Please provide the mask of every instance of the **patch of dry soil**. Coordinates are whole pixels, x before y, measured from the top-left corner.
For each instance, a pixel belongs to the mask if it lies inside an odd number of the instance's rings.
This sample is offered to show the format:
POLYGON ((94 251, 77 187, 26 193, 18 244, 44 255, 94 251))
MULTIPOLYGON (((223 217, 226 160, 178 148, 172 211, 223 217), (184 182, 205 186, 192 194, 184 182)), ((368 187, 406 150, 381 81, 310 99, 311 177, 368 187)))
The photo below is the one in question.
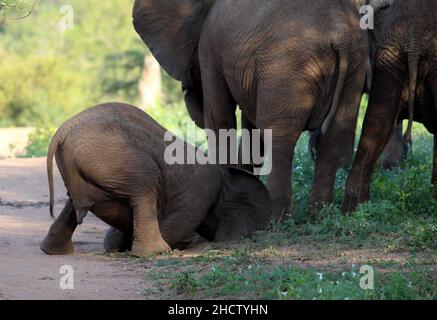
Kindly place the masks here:
MULTIPOLYGON (((74 236, 76 253, 69 256, 49 256, 40 251, 39 246, 52 222, 48 209, 48 185, 46 175, 45 157, 38 159, 14 159, 0 160, 0 299, 144 299, 142 288, 151 286, 144 277, 145 271, 144 265, 135 262, 131 259, 112 258, 102 255, 103 249, 102 243, 105 231, 108 227, 92 215, 88 216, 83 225, 79 226, 74 236), (63 275, 59 271, 64 264, 73 267, 74 290, 62 290, 59 284, 63 275)), ((56 197, 57 201, 56 212, 60 212, 65 198, 65 189, 58 173, 56 173, 56 197)))

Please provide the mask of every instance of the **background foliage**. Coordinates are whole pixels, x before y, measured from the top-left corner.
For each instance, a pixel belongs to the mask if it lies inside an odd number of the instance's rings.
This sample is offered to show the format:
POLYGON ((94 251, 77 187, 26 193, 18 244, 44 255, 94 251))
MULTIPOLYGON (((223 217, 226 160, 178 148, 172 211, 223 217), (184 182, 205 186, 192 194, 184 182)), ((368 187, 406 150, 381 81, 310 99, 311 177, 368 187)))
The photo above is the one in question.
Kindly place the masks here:
MULTIPOLYGON (((137 104, 139 99, 138 84, 143 67, 145 54, 149 54, 147 49, 136 34, 131 22, 132 0, 114 0, 98 1, 74 0, 68 1, 74 11, 74 24, 71 30, 62 31, 60 24, 65 15, 61 10, 65 3, 57 0, 52 1, 39 1, 31 16, 20 20, 9 20, 9 18, 22 16, 22 11, 7 7, 0 12, 8 19, 0 28, 0 127, 15 126, 57 126, 76 113, 94 104, 109 101, 120 101, 137 104)), ((163 72, 164 99, 161 106, 155 107, 157 114, 163 113, 159 108, 176 109, 186 117, 185 108, 180 104, 182 96, 178 84, 172 80, 163 72)), ((12 1, 5 1, 26 8, 31 7, 33 0, 12 1)))

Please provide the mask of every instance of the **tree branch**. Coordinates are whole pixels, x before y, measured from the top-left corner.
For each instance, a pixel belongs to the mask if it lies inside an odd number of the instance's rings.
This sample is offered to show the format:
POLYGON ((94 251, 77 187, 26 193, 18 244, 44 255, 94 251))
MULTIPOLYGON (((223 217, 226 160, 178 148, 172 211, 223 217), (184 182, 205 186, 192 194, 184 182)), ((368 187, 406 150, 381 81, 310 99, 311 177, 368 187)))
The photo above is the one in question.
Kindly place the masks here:
POLYGON ((31 7, 28 9, 22 7, 17 5, 18 4, 13 4, 7 3, 3 1, 0 1, 0 11, 3 17, 3 21, 0 20, 0 23, 6 23, 10 21, 23 19, 29 17, 33 12, 35 8, 38 1, 39 0, 34 0, 31 7), (4 13, 5 9, 14 9, 26 12, 21 16, 10 19, 9 20, 4 18, 4 13))

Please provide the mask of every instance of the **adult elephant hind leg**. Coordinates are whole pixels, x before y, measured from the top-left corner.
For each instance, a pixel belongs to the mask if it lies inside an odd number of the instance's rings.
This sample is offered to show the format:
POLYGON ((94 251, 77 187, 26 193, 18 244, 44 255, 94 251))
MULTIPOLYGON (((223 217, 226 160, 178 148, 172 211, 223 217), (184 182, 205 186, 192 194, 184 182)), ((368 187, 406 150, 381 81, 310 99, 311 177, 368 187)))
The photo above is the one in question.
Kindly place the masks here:
POLYGON ((259 128, 263 130, 270 129, 272 136, 272 141, 264 140, 265 156, 270 157, 271 170, 267 177, 267 186, 271 194, 272 202, 272 211, 273 217, 276 221, 280 222, 284 220, 286 216, 292 214, 292 164, 294 156, 294 151, 296 144, 308 121, 315 102, 315 97, 304 88, 299 88, 289 81, 280 79, 279 83, 272 83, 268 86, 264 86, 259 94, 257 122, 259 128), (290 93, 290 88, 294 87, 294 91, 290 93))
POLYGON ((155 193, 150 193, 140 198, 133 199, 131 204, 133 209, 133 235, 132 254, 136 256, 147 256, 151 254, 171 251, 170 246, 166 243, 161 234, 158 221, 157 208, 157 198, 155 193))
POLYGON ((338 97, 338 104, 337 111, 331 122, 325 132, 320 132, 318 151, 315 166, 315 170, 312 187, 309 199, 309 205, 310 213, 314 214, 326 204, 332 203, 333 199, 333 191, 337 169, 343 164, 344 156, 348 158, 353 156, 350 154, 353 150, 353 140, 355 137, 358 113, 361 100, 362 87, 365 79, 365 67, 359 65, 356 72, 350 72, 338 97))
POLYGON ((264 147, 263 142, 260 138, 260 141, 252 141, 258 137, 254 134, 257 129, 242 113, 241 118, 241 124, 242 134, 240 140, 238 153, 239 165, 241 169, 254 173, 258 173, 263 164, 261 160, 264 156, 264 147))
POLYGON ((225 80, 221 70, 217 67, 213 58, 214 53, 210 53, 201 59, 202 78, 204 101, 204 110, 205 128, 211 130, 215 135, 215 137, 208 137, 209 150, 208 152, 211 158, 215 160, 217 164, 238 165, 238 144, 236 132, 237 127, 236 114, 236 103, 225 80), (221 144, 220 141, 228 141, 219 136, 221 129, 226 130, 235 129, 235 135, 230 137, 233 149, 231 143, 221 144))
POLYGON ((77 226, 77 220, 75 210, 71 199, 68 199, 67 203, 61 213, 52 225, 47 235, 44 239, 39 248, 44 252, 49 255, 65 255, 74 253, 74 246, 72 242, 72 236, 77 226))
POLYGON ((402 164, 402 162, 406 159, 408 152, 408 146, 403 136, 403 126, 402 122, 395 127, 393 133, 390 138, 388 143, 383 152, 380 159, 381 165, 383 169, 388 170, 392 169, 402 164))
POLYGON ((272 151, 271 156, 272 165, 271 172, 268 176, 267 181, 267 186, 271 194, 273 207, 272 208, 273 217, 275 221, 282 222, 286 217, 292 213, 292 164, 294 156, 294 151, 296 144, 301 132, 297 132, 284 136, 273 137, 272 142, 272 151))
POLYGON ((399 113, 399 103, 403 87, 403 77, 402 70, 382 66, 376 69, 375 78, 373 83, 372 92, 365 118, 359 147, 355 157, 352 169, 347 180, 345 195, 342 205, 342 211, 345 213, 355 211, 359 203, 365 202, 369 199, 371 176, 375 165, 390 137, 393 131, 394 126, 399 113))

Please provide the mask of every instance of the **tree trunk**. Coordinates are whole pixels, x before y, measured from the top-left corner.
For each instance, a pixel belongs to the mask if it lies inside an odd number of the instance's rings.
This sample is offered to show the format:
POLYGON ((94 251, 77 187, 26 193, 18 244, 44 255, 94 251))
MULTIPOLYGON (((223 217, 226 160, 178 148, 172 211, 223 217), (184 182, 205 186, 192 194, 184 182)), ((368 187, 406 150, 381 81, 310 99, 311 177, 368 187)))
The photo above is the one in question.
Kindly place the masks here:
POLYGON ((141 79, 139 83, 139 87, 141 102, 141 107, 146 108, 157 104, 162 103, 162 91, 161 72, 161 68, 159 64, 153 56, 149 54, 145 56, 143 73, 141 79))

